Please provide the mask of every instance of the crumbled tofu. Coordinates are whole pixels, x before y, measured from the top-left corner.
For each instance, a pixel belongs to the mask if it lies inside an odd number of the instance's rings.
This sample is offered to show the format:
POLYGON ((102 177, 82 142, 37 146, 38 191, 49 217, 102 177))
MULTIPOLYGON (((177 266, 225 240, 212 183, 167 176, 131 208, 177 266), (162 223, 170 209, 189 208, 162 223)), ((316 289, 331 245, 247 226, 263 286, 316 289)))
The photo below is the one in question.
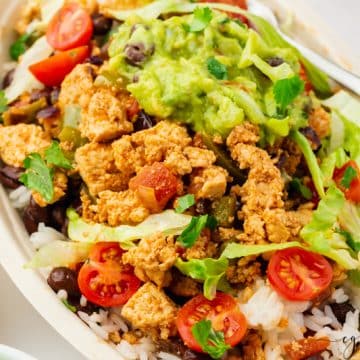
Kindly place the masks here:
POLYGON ((196 259, 212 258, 216 253, 217 251, 217 244, 211 241, 211 235, 210 230, 207 229, 203 230, 199 237, 196 241, 194 245, 186 250, 184 256, 187 260, 196 259))
POLYGON ((330 115, 322 106, 317 106, 311 113, 309 117, 309 126, 313 128, 318 136, 322 139, 329 135, 331 130, 330 126, 331 122, 331 118, 330 115))
POLYGON ((238 260, 237 260, 236 264, 229 266, 226 272, 227 280, 232 284, 242 284, 248 286, 252 284, 261 274, 261 263, 256 260, 256 256, 247 256, 249 257, 244 257, 238 260))
POLYGON ((54 195, 51 201, 47 202, 40 193, 34 191, 33 190, 32 195, 35 201, 39 206, 44 207, 48 205, 48 204, 52 204, 61 199, 66 193, 68 180, 66 175, 62 172, 60 171, 56 171, 54 175, 53 184, 54 191, 54 195))
POLYGON ((29 124, 17 124, 19 125, 7 126, 0 126, 0 158, 8 165, 16 167, 22 167, 24 159, 31 153, 37 152, 42 153, 50 144, 50 137, 44 132, 40 126, 29 124))
POLYGON ((160 121, 155 127, 134 133, 130 136, 124 136, 112 144, 117 168, 130 174, 134 174, 146 165, 150 165, 156 162, 162 162, 173 152, 180 152, 191 143, 191 138, 189 137, 185 128, 172 122, 164 121, 160 121))
POLYGON ((169 287, 169 289, 174 295, 182 297, 194 297, 202 293, 202 284, 191 278, 183 275, 175 269, 174 268, 173 274, 173 278, 171 283, 169 287))
POLYGON ((127 119, 125 104, 128 97, 124 94, 114 92, 109 88, 99 88, 91 98, 88 108, 83 113, 79 128, 83 136, 93 141, 101 142, 117 138, 123 134, 129 133, 133 131, 133 124, 129 121, 127 119))
POLYGON ((100 222, 106 222, 112 226, 117 226, 123 224, 134 224, 139 223, 146 219, 149 215, 149 210, 145 208, 134 191, 130 190, 119 192, 108 191, 100 192, 96 207, 96 211, 100 222))
POLYGON ((141 280, 145 282, 148 281, 152 281, 160 287, 168 286, 171 280, 171 275, 169 270, 173 265, 177 257, 175 242, 173 236, 168 236, 168 237, 161 233, 156 233, 149 237, 142 239, 136 247, 131 249, 123 255, 122 259, 124 263, 127 263, 133 266, 135 270, 135 275, 141 280))
POLYGON ((116 168, 111 145, 109 144, 89 143, 77 149, 75 156, 75 160, 80 174, 83 180, 89 188, 89 192, 94 196, 101 192, 106 190, 119 191, 126 189, 128 185, 129 177, 116 168))
POLYGON ((193 168, 205 168, 209 167, 213 164, 214 164, 216 160, 216 156, 215 155, 212 151, 205 149, 204 149, 197 147, 189 146, 184 149, 184 153, 193 168))
POLYGON ((263 347, 263 343, 261 334, 258 333, 253 330, 250 330, 247 334, 245 338, 241 341, 243 352, 243 359, 250 360, 265 360, 265 353, 263 347))
POLYGON ((190 186, 189 191, 194 194, 197 199, 203 198, 212 200, 220 198, 223 196, 226 190, 228 174, 224 168, 217 166, 213 165, 209 167, 192 172, 194 173, 191 176, 191 182, 190 186))
POLYGON ((81 64, 76 66, 72 72, 66 77, 61 86, 61 90, 59 98, 59 104, 63 112, 67 105, 71 105, 75 104, 81 106, 81 117, 79 127, 82 136, 88 138, 89 140, 98 142, 112 140, 119 137, 124 134, 129 133, 133 130, 133 126, 131 122, 127 120, 126 109, 126 105, 129 95, 122 91, 117 91, 114 87, 98 86, 94 85, 94 78, 96 75, 96 68, 88 64, 81 64))
POLYGON ((163 291, 158 289, 154 284, 147 282, 136 292, 124 306, 121 313, 123 317, 131 323, 134 327, 139 329, 154 336, 160 336, 161 339, 166 339, 176 334, 176 322, 177 309, 174 303, 167 297, 163 291))

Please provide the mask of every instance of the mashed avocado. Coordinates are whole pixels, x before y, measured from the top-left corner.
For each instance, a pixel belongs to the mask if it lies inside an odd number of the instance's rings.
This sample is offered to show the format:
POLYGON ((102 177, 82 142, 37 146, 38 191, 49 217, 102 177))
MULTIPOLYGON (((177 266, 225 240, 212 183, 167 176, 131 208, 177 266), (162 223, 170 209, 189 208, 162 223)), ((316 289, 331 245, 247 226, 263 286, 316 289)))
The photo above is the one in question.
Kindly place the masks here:
POLYGON ((107 71, 111 76, 125 80, 129 90, 148 114, 162 118, 167 118, 190 124, 195 131, 205 131, 211 134, 219 134, 225 137, 233 127, 241 123, 245 118, 270 129, 275 123, 276 133, 284 136, 289 130, 289 121, 285 119, 282 125, 279 121, 266 122, 270 118, 274 117, 272 91, 273 84, 278 80, 291 77, 299 72, 299 63, 296 55, 291 48, 269 48, 258 33, 239 22, 228 18, 225 14, 207 9, 210 14, 207 24, 199 29, 192 25, 198 21, 197 14, 182 16, 174 16, 164 20, 159 19, 145 20, 135 16, 129 18, 120 27, 109 48, 110 60, 107 71), (272 59, 281 59, 281 63, 274 65, 272 59))

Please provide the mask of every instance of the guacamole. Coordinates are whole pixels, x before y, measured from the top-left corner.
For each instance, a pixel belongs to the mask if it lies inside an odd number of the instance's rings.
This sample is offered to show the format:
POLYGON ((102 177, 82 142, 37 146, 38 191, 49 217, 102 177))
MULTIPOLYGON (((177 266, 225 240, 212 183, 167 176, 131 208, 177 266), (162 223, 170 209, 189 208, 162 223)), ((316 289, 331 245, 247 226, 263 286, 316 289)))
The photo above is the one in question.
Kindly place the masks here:
POLYGON ((142 107, 148 114, 189 124, 196 131, 201 131, 226 137, 232 128, 246 119, 263 127, 265 132, 271 132, 275 135, 287 136, 291 126, 296 126, 298 120, 289 120, 293 111, 303 124, 303 112, 298 110, 294 112, 291 107, 284 113, 278 115, 273 92, 273 85, 281 79, 290 78, 299 72, 300 64, 295 52, 291 48, 269 47, 257 32, 238 21, 231 19, 224 13, 202 8, 189 15, 172 17, 164 20, 159 19, 145 20, 136 16, 129 17, 119 28, 109 48, 110 62, 106 71, 116 78, 121 78, 142 107))

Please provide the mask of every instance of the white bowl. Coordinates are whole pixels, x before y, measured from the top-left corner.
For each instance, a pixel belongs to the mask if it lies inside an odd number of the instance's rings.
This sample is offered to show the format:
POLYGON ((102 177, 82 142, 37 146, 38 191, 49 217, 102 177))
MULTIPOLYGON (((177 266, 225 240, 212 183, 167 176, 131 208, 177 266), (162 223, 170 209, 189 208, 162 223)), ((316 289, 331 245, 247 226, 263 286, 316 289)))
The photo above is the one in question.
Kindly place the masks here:
MULTIPOLYGON (((11 206, 6 193, 0 186, 0 201, 2 205, 0 211, 0 261, 9 276, 26 298, 43 317, 51 325, 71 344, 86 357, 92 360, 117 360, 121 358, 119 354, 114 348, 94 334, 79 318, 68 310, 57 298, 53 291, 48 287, 45 277, 38 271, 24 270, 23 265, 29 261, 34 251, 28 239, 28 235, 18 214, 11 206)), ((7 61, 8 46, 13 35, 11 29, 16 18, 18 6, 25 0, 9 0, 0 2, 0 65, 7 61)), ((316 33, 307 31, 313 42, 315 37, 320 38, 324 44, 342 43, 334 41, 334 36, 330 31, 325 31, 325 27, 316 15, 311 14, 304 6, 300 0, 291 0, 291 7, 294 12, 302 15, 306 14, 306 18, 313 27, 319 29, 316 33)), ((10 360, 35 360, 30 357, 20 357, 19 352, 5 348, 0 349, 0 359, 2 354, 6 354, 10 360)), ((275 3, 279 6, 289 7, 289 2, 285 0, 266 0, 266 2, 275 3)), ((331 55, 341 61, 335 54, 344 54, 344 49, 338 49, 330 52, 331 55)), ((302 34, 307 33, 301 27, 302 34)))
POLYGON ((35 358, 21 351, 11 347, 4 345, 0 344, 0 360, 36 360, 35 358))

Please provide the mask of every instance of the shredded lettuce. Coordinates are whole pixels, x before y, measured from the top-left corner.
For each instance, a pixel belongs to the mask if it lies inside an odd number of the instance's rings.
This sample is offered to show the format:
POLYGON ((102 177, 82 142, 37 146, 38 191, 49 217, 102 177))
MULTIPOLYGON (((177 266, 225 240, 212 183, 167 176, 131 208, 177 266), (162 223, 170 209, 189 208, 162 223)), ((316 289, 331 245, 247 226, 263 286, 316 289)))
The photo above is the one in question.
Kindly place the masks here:
POLYGON ((88 256, 92 243, 87 243, 64 241, 56 240, 45 245, 40 248, 36 253, 30 262, 25 265, 25 268, 39 268, 46 267, 69 266, 86 260, 88 256))
POLYGON ((294 241, 294 242, 283 243, 279 244, 257 245, 248 245, 236 243, 231 243, 227 245, 223 252, 221 256, 222 257, 229 259, 241 258, 242 257, 254 255, 259 255, 267 252, 280 250, 293 247, 301 247, 302 245, 298 242, 294 241))
POLYGON ((337 187, 333 186, 328 189, 328 190, 325 196, 320 202, 317 209, 313 214, 312 221, 302 229, 300 234, 306 243, 310 246, 310 250, 314 251, 334 260, 348 270, 355 269, 360 267, 360 260, 351 256, 351 249, 348 245, 344 236, 336 230, 338 226, 338 218, 346 203, 344 195, 337 187))
POLYGON ((228 261, 226 258, 222 257, 218 259, 209 258, 198 260, 200 259, 193 259, 188 261, 184 261, 178 258, 175 263, 175 267, 182 273, 194 279, 199 280, 204 282, 203 286, 204 296, 208 299, 212 300, 215 296, 217 288, 221 285, 226 285, 225 274, 226 270, 228 266, 228 261))
POLYGON ((16 68, 13 80, 8 88, 5 89, 5 95, 7 99, 8 103, 10 103, 17 99, 21 94, 27 91, 29 92, 34 89, 43 88, 43 84, 42 84, 33 76, 29 70, 29 66, 33 64, 43 60, 49 57, 53 51, 53 49, 48 43, 45 36, 43 36, 36 41, 23 55, 20 62, 16 68))
POLYGON ((128 249, 134 246, 133 241, 149 236, 156 232, 162 232, 168 235, 179 235, 189 224, 192 217, 189 215, 179 214, 172 210, 167 210, 159 214, 150 215, 145 221, 135 226, 123 225, 116 227, 111 227, 106 225, 95 223, 87 223, 78 215, 74 209, 67 209, 67 215, 69 219, 68 233, 70 240, 91 243, 102 241, 112 241, 119 242, 122 248, 128 249))
POLYGON ((340 224, 341 228, 348 232, 351 236, 354 250, 360 249, 360 207, 351 202, 347 201, 340 211, 338 219, 340 224))

